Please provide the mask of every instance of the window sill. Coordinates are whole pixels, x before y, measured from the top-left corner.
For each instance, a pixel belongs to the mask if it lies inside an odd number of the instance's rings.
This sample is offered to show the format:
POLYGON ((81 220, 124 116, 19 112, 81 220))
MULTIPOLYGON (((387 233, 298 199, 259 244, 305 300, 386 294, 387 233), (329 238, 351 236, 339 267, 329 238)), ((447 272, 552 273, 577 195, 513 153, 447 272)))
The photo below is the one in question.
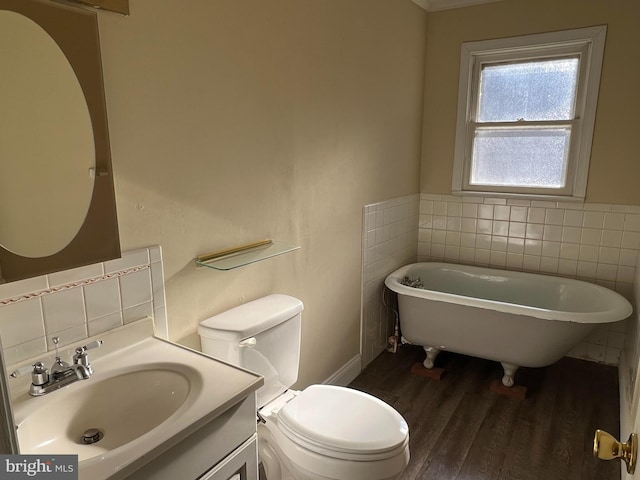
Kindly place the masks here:
POLYGON ((524 193, 509 193, 501 192, 481 191, 459 190, 453 190, 451 195, 458 196, 481 197, 501 198, 527 200, 538 201, 554 201, 580 203, 584 203, 586 198, 582 197, 563 195, 526 194, 524 193))

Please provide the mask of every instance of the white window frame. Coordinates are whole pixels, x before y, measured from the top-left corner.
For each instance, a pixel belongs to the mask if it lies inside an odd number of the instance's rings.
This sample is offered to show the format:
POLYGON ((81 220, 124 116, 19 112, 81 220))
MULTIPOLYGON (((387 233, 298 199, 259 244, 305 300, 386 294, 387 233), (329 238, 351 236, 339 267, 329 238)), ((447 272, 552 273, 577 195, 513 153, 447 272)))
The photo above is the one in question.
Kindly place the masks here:
POLYGON ((606 25, 578 29, 508 38, 462 43, 454 164, 452 182, 452 193, 459 195, 485 195, 549 200, 584 201, 595 119, 606 32, 606 25), (567 168, 566 184, 564 188, 509 187, 493 185, 471 185, 470 180, 473 144, 475 128, 484 124, 475 122, 481 69, 483 64, 563 57, 568 55, 580 55, 580 62, 574 118, 568 121, 558 121, 553 123, 525 121, 509 122, 510 126, 571 125, 571 134, 567 168))

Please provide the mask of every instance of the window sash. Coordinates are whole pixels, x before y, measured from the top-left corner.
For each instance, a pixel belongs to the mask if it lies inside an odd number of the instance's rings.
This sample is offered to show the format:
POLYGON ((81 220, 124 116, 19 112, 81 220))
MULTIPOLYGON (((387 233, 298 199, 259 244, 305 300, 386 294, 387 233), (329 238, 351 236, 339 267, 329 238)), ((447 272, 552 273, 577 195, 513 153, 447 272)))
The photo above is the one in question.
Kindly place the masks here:
POLYGON ((540 195, 571 195, 573 188, 572 180, 575 176, 575 171, 577 167, 575 151, 578 148, 581 122, 578 118, 573 120, 553 121, 528 121, 506 122, 469 122, 466 137, 465 158, 469 159, 464 164, 462 187, 464 191, 489 192, 540 195), (570 135, 568 152, 565 167, 565 177, 564 186, 559 188, 547 187, 483 184, 471 183, 471 173, 473 166, 473 148, 477 129, 484 129, 522 130, 531 129, 552 129, 555 128, 570 128, 570 135))
MULTIPOLYGON (((485 68, 495 66, 499 66, 540 63, 557 60, 578 60, 578 69, 575 81, 575 89, 573 94, 571 110, 575 119, 578 114, 577 107, 582 91, 580 90, 581 84, 580 80, 581 76, 584 72, 584 64, 583 60, 585 52, 581 51, 578 53, 568 54, 563 50, 559 53, 553 56, 548 54, 519 59, 517 60, 511 59, 508 61, 488 61, 485 59, 477 62, 474 66, 474 74, 472 98, 474 105, 471 118, 473 120, 477 120, 480 114, 480 110, 481 98, 480 91, 482 84, 482 74, 485 68)), ((567 120, 565 118, 557 118, 551 121, 567 120)), ((523 111, 522 117, 526 116, 523 111)))

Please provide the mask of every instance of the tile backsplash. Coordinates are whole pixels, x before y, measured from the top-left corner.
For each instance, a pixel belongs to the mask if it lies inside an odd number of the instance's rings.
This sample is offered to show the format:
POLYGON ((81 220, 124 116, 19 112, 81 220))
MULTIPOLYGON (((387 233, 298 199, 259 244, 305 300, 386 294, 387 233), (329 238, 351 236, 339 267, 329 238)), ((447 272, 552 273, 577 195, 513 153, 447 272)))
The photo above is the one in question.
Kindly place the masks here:
POLYGON ((43 354, 54 349, 51 339, 55 336, 60 337, 60 346, 81 342, 82 340, 145 317, 154 319, 158 336, 167 337, 167 322, 161 247, 156 246, 123 253, 122 258, 15 282, 0 285, 0 334, 5 360, 8 365, 21 362, 31 357, 43 354))
MULTIPOLYGON (((385 277, 399 266, 417 261, 442 261, 561 276, 597 283, 617 291, 631 300, 640 240, 640 206, 519 200, 488 197, 465 197, 422 193, 366 206, 364 210, 363 235, 362 353, 364 366, 385 348, 395 320, 394 311, 386 306, 383 297, 385 277)), ((624 346, 626 321, 603 326, 570 352, 570 356, 616 365, 624 346)))

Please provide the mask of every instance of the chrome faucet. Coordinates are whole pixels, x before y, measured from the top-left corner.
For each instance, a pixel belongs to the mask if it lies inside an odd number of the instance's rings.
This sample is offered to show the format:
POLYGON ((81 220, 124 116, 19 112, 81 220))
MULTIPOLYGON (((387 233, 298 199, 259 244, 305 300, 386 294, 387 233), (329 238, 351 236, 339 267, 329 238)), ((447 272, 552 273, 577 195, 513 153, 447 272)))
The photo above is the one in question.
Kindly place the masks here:
POLYGON ((32 365, 22 367, 10 374, 11 377, 16 378, 30 372, 32 381, 29 390, 29 394, 33 396, 41 396, 59 389, 67 385, 74 383, 79 380, 86 380, 92 375, 93 370, 88 358, 87 350, 100 347, 103 342, 99 340, 90 343, 84 346, 76 348, 71 365, 61 359, 58 348, 59 338, 54 336, 52 340, 55 346, 56 354, 54 362, 50 369, 47 369, 41 361, 37 362, 32 365))

